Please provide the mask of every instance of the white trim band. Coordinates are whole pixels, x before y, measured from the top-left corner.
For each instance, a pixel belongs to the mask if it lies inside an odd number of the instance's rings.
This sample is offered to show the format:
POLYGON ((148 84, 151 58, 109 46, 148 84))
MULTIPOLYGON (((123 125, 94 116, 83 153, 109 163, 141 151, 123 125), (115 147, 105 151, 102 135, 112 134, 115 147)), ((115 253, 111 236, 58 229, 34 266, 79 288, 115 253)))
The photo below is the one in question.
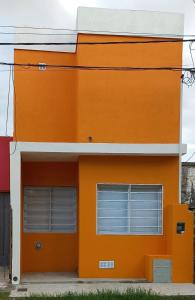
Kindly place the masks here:
MULTIPOLYGON (((105 143, 63 143, 23 142, 17 142, 16 146, 14 141, 12 142, 10 148, 11 146, 11 153, 15 152, 21 153, 24 160, 44 160, 44 155, 51 159, 57 157, 57 154, 61 154, 61 159, 70 157, 74 160, 77 160, 79 156, 86 155, 109 155, 136 156, 147 155, 151 156, 155 155, 160 156, 178 156, 180 153, 180 144, 127 144, 105 143)), ((182 144, 182 154, 186 154, 187 150, 187 146, 182 144)))

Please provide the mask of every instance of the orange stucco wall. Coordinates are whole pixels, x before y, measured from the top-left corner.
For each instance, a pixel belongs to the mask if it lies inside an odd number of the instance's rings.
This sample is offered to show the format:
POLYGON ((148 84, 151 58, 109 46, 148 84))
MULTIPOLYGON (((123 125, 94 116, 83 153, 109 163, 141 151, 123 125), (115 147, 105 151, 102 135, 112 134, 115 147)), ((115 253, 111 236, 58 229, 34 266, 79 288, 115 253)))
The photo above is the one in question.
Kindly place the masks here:
POLYGON ((166 248, 168 253, 172 254, 173 262, 173 282, 193 282, 193 262, 194 258, 193 241, 194 228, 193 219, 193 212, 188 210, 188 205, 181 205, 177 204, 177 205, 168 206, 167 209, 168 221, 166 225, 165 229, 167 233, 167 244, 166 248), (176 222, 185 222, 185 234, 176 234, 176 222))
MULTIPOLYGON (((40 71, 38 69, 25 69, 18 71, 16 67, 15 76, 15 89, 16 93, 15 102, 15 117, 16 119, 14 131, 14 138, 20 141, 32 141, 41 142, 45 141, 56 142, 74 142, 76 137, 76 107, 75 102, 76 96, 76 72, 72 71, 65 72, 54 69, 46 71, 40 71)), ((31 51, 15 50, 15 62, 34 63, 38 63, 45 62, 49 64, 64 64, 75 65, 75 55, 66 53, 57 53, 38 51, 31 51)))
MULTIPOLYGON (((77 129, 78 137, 78 141, 86 142, 89 135, 93 137, 93 142, 162 143, 178 143, 179 137, 179 114, 180 92, 180 72, 158 71, 137 71, 130 72, 108 71, 78 71, 78 92, 77 96, 78 106, 78 124, 77 129)), ((179 43, 161 43, 161 44, 107 45, 98 45, 94 46, 84 45, 78 45, 77 54, 77 65, 114 66, 147 67, 152 67, 181 65, 182 57, 182 45, 179 43)), ((144 40, 143 38, 133 37, 79 35, 79 41, 111 41, 144 40)))
POLYGON ((146 278, 152 282, 152 257, 158 258, 170 257, 173 262, 173 272, 172 276, 173 282, 192 282, 193 254, 192 238, 193 232, 192 215, 185 205, 178 205, 178 172, 179 162, 177 157, 87 157, 80 157, 78 165, 74 163, 23 162, 22 167, 22 178, 23 186, 79 186, 79 201, 78 224, 79 234, 46 234, 22 233, 22 272, 41 272, 78 271, 79 277, 146 278), (158 236, 108 235, 96 235, 96 187, 97 183, 118 183, 141 184, 163 184, 163 234, 158 236), (115 269, 98 269, 98 260, 115 260, 115 269), (184 235, 176 235, 176 222, 186 222, 186 231, 184 235), (42 250, 36 251, 33 246, 37 240, 42 241, 44 246, 42 250), (151 258, 146 261, 146 256, 151 258))
POLYGON ((193 222, 193 217, 194 213, 188 209, 188 205, 181 205, 177 204, 175 205, 169 205, 165 207, 166 215, 166 222, 164 227, 166 238, 166 255, 146 255, 145 260, 145 277, 149 282, 153 282, 153 259, 170 259, 172 267, 171 278, 172 282, 179 283, 186 283, 193 282, 193 233, 194 229, 193 222), (177 222, 181 222, 185 223, 185 229, 184 233, 180 234, 177 233, 177 222))
MULTIPOLYGON (((78 263, 78 234, 50 233, 24 233, 22 225, 22 237, 21 241, 22 245, 21 262, 21 266, 22 272, 73 272, 77 271, 78 263), (40 250, 35 249, 35 241, 41 241, 44 247, 40 250)), ((26 162, 22 164, 22 178, 23 186, 78 186, 78 172, 76 163, 45 163, 47 162, 37 163, 26 162)), ((22 212, 23 210, 23 200, 22 202, 22 212)))
MULTIPOLYGON (((29 68, 22 71, 15 72, 16 107, 15 112, 16 119, 15 138, 20 141, 87 142, 90 135, 94 142, 161 143, 178 143, 179 137, 180 72, 160 71, 135 71, 131 72, 107 71, 89 71, 52 70, 40 71, 36 68, 29 68)), ((15 63, 35 63, 44 62, 50 64, 77 65, 146 67, 181 66, 182 45, 178 43, 158 43, 160 44, 108 45, 78 45, 75 54, 19 50, 15 50, 15 63)), ((80 34, 77 38, 79 42, 89 41, 144 40, 144 38, 111 36, 85 35, 80 34)))
POLYGON ((96 183, 117 183, 140 184, 162 184, 164 191, 163 201, 164 209, 164 224, 168 223, 168 215, 166 211, 166 206, 177 204, 178 200, 178 158, 174 157, 81 157, 79 161, 79 242, 79 277, 94 277, 145 278, 145 255, 159 255, 168 254, 166 246, 167 237, 165 232, 161 235, 156 236, 111 235, 96 235, 96 183), (115 269, 98 269, 98 260, 115 260, 115 269), (88 245, 93 245, 93 250, 88 245))

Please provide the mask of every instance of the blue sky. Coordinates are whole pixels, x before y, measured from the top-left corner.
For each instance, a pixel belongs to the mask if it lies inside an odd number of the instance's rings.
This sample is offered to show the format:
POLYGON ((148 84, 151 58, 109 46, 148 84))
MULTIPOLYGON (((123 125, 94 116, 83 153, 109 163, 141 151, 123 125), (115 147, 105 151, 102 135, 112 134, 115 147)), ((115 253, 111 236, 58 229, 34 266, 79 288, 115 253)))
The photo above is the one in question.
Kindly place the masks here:
MULTIPOLYGON (((87 6, 102 7, 124 9, 151 10, 158 11, 165 11, 183 13, 185 16, 185 34, 195 34, 195 3, 191 0, 104 0, 20 0, 0 0, 0 25, 31 26, 39 27, 70 28, 74 29, 76 26, 76 14, 78 6, 87 6)), ((183 160, 186 161, 192 154, 195 150, 195 86, 189 88, 183 85, 183 142, 188 144, 188 153, 183 160)), ((6 113, 8 97, 9 75, 9 70, 4 67, 0 66, 0 135, 5 135, 6 113)), ((6 61, 13 62, 13 47, 1 46, 0 51, 0 61, 6 61)), ((0 41, 22 41, 35 40, 35 36, 27 37, 23 35, 4 35, 0 34, 0 41)), ((13 126, 12 95, 12 88, 11 86, 10 97, 9 117, 8 128, 8 134, 12 135, 13 126)), ((184 46, 183 65, 192 66, 192 62, 188 45, 184 46)), ((56 36, 46 36, 43 41, 64 41, 64 37, 56 36)), ((0 33, 5 32, 13 33, 13 29, 0 28, 0 33)), ((28 30, 20 30, 14 32, 25 32, 28 30)), ((57 48, 46 48, 51 51, 57 48)), ((44 33, 49 33, 49 30, 45 30, 44 33)), ((65 51, 63 47, 58 50, 65 51)), ((195 156, 190 161, 195 161, 195 156)), ((193 53, 195 61, 195 49, 193 53)), ((66 40, 71 37, 66 36, 66 40)), ((195 43, 193 48, 195 48, 195 43)))

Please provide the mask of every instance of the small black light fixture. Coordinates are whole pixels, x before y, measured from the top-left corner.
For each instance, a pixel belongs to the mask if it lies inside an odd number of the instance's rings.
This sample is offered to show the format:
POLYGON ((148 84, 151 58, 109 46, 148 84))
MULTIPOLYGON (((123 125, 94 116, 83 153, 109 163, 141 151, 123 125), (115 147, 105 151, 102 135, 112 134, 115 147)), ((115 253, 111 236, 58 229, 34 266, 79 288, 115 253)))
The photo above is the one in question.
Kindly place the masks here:
POLYGON ((92 136, 88 136, 88 142, 91 143, 93 142, 93 137, 92 136))

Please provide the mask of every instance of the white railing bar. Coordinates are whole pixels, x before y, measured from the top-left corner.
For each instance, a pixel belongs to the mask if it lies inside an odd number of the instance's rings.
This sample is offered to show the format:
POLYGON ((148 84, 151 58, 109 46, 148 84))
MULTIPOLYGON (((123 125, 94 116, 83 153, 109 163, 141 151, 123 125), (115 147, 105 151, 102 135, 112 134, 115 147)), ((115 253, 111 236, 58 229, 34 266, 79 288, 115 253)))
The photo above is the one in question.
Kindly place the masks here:
MULTIPOLYGON (((131 209, 131 211, 162 211, 162 209, 131 209)), ((129 209, 124 209, 110 208, 97 208, 100 209, 107 210, 122 211, 126 211, 129 209)))
MULTIPOLYGON (((123 226, 111 225, 113 226, 108 225, 102 226, 102 225, 98 227, 100 228, 128 228, 128 226, 123 226)), ((157 229, 162 227, 160 226, 132 226, 132 228, 157 228, 157 229)))
POLYGON ((153 217, 155 216, 149 217, 144 217, 146 216, 142 217, 144 216, 138 217, 134 217, 130 216, 132 217, 98 217, 98 219, 152 219, 150 218, 155 219, 157 219, 157 216, 153 217))
MULTIPOLYGON (((129 192, 127 191, 128 192, 116 191, 111 191, 105 190, 107 191, 100 191, 100 190, 96 192, 100 193, 104 192, 105 193, 116 193, 123 194, 123 193, 127 194, 129 192)), ((162 194, 162 192, 133 192, 131 191, 132 194, 135 194, 133 193, 138 194, 162 194)))
MULTIPOLYGON (((117 200, 105 199, 100 199, 97 201, 102 202, 106 201, 110 202, 108 201, 113 202, 119 202, 124 201, 128 202, 128 199, 123 199, 119 200, 121 199, 117 200)), ((147 199, 141 200, 143 199, 139 199, 135 200, 129 200, 129 202, 142 202, 146 201, 144 202, 151 201, 156 201, 156 202, 159 200, 155 199, 147 199)))
POLYGON ((121 202, 121 201, 125 202, 123 201, 128 202, 128 199, 114 200, 112 200, 108 199, 110 200, 102 199, 100 200, 99 198, 99 202, 109 201, 112 202, 121 202))

